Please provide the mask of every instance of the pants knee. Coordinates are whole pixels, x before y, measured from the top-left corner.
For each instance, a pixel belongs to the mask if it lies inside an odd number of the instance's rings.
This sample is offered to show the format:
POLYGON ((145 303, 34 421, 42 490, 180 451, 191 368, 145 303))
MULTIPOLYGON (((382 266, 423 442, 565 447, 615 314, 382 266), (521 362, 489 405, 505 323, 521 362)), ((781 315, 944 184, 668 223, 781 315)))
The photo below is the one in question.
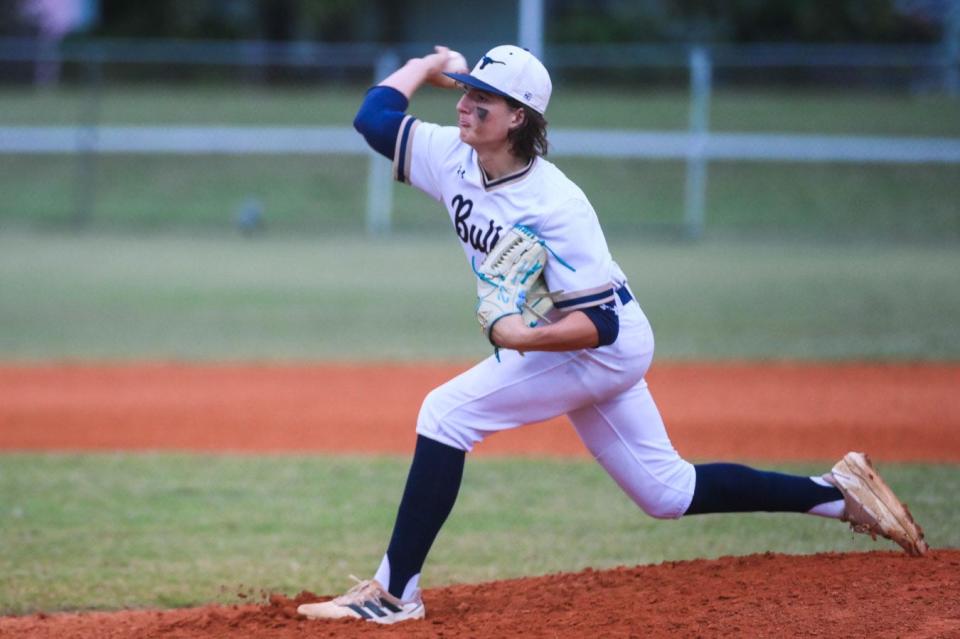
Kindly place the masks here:
POLYGON ((650 496, 634 497, 635 503, 649 516, 657 519, 666 520, 676 519, 681 518, 688 505, 677 499, 675 493, 671 492, 669 493, 662 493, 650 496))
POLYGON ((446 418, 447 402, 443 400, 443 386, 429 392, 423 400, 418 416, 416 429, 417 433, 435 441, 469 452, 472 448, 474 442, 468 433, 464 433, 455 428, 451 427, 446 418))
POLYGON ((659 519, 676 519, 682 517, 692 500, 695 483, 695 470, 693 465, 674 454, 657 459, 641 462, 627 451, 625 447, 618 445, 607 451, 597 459, 622 489, 647 515, 659 519))

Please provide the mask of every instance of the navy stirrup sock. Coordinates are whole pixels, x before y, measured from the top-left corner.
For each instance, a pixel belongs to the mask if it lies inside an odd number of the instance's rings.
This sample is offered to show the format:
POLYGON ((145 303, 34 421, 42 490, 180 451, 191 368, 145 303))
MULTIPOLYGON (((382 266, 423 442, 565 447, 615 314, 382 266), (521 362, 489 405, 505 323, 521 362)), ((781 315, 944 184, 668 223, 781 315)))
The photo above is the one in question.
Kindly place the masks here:
POLYGON ((466 452, 418 435, 415 451, 387 553, 390 564, 390 582, 386 589, 393 595, 401 598, 407 582, 420 571, 432 544, 452 509, 457 497, 462 478, 466 452))
POLYGON ((756 470, 747 466, 725 463, 695 465, 696 481, 693 499, 685 515, 712 513, 747 512, 765 511, 770 512, 807 512, 819 504, 843 499, 842 493, 835 487, 821 485, 806 477, 788 475, 774 472, 756 470))

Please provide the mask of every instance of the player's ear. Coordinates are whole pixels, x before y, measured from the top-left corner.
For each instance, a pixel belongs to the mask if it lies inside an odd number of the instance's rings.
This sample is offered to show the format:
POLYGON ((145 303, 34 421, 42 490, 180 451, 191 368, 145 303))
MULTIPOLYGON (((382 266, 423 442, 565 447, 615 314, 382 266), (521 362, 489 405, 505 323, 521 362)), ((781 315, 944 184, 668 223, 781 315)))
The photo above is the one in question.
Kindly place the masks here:
POLYGON ((526 119, 526 114, 525 109, 521 108, 516 108, 511 110, 511 119, 509 129, 515 129, 520 128, 524 123, 526 119))

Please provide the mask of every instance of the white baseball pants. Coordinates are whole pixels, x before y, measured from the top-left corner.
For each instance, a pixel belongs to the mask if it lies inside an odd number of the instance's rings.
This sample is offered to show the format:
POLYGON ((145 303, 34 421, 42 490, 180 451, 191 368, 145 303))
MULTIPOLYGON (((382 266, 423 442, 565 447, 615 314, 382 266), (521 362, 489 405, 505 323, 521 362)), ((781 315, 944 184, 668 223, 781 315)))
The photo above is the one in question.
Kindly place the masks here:
POLYGON ((693 465, 682 459, 673 447, 644 378, 653 358, 654 340, 650 324, 635 300, 623 305, 617 300, 621 332, 614 344, 600 348, 556 353, 531 352, 522 357, 516 351, 501 351, 500 363, 492 356, 430 392, 424 400, 417 422, 417 433, 466 452, 490 434, 566 414, 591 453, 616 482, 647 514, 659 518, 680 518, 688 508, 694 492, 695 472, 693 465))

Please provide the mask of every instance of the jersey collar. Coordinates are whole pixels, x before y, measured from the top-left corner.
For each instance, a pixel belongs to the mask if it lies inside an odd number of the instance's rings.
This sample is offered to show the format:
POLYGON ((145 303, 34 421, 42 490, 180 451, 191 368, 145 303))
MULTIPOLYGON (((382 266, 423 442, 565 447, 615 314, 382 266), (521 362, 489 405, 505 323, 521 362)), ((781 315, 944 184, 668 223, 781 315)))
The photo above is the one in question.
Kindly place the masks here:
POLYGON ((523 168, 515 172, 493 180, 488 179, 487 175, 479 162, 479 158, 476 159, 481 178, 482 186, 487 192, 521 180, 532 171, 537 158, 533 157, 523 168))

